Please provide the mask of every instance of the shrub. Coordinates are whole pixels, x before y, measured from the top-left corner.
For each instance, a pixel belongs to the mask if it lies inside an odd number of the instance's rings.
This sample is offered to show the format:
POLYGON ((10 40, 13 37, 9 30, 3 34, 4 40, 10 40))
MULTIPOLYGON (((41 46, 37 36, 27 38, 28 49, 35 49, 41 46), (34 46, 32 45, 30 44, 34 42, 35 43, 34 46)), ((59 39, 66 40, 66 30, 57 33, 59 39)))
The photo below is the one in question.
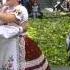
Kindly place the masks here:
POLYGON ((66 45, 66 37, 67 35, 70 31, 70 17, 66 16, 65 17, 51 18, 44 19, 40 20, 42 19, 29 20, 30 25, 28 31, 28 35, 33 38, 36 42, 38 42, 39 47, 40 47, 45 55, 45 57, 47 57, 50 63, 56 65, 68 65, 67 60, 66 62, 67 58, 66 45))

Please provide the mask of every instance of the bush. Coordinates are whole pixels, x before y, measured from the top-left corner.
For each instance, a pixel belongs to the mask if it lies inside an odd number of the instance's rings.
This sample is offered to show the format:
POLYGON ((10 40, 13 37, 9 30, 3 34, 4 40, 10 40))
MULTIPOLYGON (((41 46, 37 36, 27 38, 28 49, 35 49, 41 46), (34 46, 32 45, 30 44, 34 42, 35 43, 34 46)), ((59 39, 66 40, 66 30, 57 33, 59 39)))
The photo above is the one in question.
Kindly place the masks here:
POLYGON ((54 65, 68 65, 67 60, 66 62, 67 58, 66 45, 66 37, 67 35, 70 31, 70 17, 66 16, 66 17, 53 18, 41 19, 29 20, 30 25, 28 31, 28 35, 34 39, 38 44, 41 49, 42 49, 44 54, 45 54, 45 57, 47 57, 50 63, 54 65))

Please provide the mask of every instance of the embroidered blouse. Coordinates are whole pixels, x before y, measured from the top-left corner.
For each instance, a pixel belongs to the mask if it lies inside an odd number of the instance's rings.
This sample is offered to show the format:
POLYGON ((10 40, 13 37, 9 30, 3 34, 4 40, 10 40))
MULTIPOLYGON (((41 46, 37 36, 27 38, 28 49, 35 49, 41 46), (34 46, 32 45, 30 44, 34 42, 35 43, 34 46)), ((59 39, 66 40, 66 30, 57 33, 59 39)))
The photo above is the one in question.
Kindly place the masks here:
MULTIPOLYGON (((20 23, 19 24, 19 25, 23 23, 23 22, 28 20, 28 13, 26 8, 20 4, 21 5, 19 5, 15 7, 4 6, 2 9, 0 9, 1 12, 6 12, 7 13, 14 14, 15 15, 17 20, 17 24, 20 23)), ((16 23, 11 22, 13 23, 8 25, 12 25, 16 24, 16 23)), ((0 23, 5 23, 2 21, 0 21, 0 23)), ((7 22, 7 24, 8 24, 8 23, 7 22)))

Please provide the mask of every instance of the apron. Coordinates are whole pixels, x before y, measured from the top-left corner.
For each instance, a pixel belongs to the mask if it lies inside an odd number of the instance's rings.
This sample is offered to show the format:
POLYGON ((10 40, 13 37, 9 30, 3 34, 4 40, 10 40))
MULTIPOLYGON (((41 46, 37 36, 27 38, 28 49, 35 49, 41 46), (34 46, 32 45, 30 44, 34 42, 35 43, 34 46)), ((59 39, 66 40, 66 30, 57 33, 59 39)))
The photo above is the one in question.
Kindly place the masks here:
POLYGON ((15 29, 14 30, 12 26, 8 26, 4 25, 2 26, 0 26, 0 69, 3 70, 18 70, 22 69, 23 70, 25 67, 25 47, 24 36, 22 39, 23 39, 23 43, 21 43, 21 39, 19 36, 19 32, 18 29, 20 28, 15 29), (12 31, 11 32, 11 30, 12 30, 12 31), (14 35, 13 36, 13 34, 14 34, 14 35), (21 67, 22 66, 24 67, 21 67))

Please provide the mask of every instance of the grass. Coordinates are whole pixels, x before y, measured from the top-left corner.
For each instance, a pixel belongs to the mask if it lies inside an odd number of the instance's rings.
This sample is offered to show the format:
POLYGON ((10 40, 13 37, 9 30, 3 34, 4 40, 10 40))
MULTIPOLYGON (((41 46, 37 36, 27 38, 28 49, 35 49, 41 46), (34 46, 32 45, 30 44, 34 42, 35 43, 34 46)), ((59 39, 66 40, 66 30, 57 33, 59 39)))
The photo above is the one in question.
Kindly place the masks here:
POLYGON ((68 16, 66 16, 64 17, 53 18, 55 17, 50 18, 52 17, 40 19, 34 19, 36 20, 30 19, 29 22, 28 35, 36 41, 41 49, 45 55, 46 58, 48 58, 49 63, 53 65, 61 65, 68 66, 67 60, 67 56, 66 47, 67 49, 66 42, 66 37, 67 35, 70 31, 70 17, 68 16))

